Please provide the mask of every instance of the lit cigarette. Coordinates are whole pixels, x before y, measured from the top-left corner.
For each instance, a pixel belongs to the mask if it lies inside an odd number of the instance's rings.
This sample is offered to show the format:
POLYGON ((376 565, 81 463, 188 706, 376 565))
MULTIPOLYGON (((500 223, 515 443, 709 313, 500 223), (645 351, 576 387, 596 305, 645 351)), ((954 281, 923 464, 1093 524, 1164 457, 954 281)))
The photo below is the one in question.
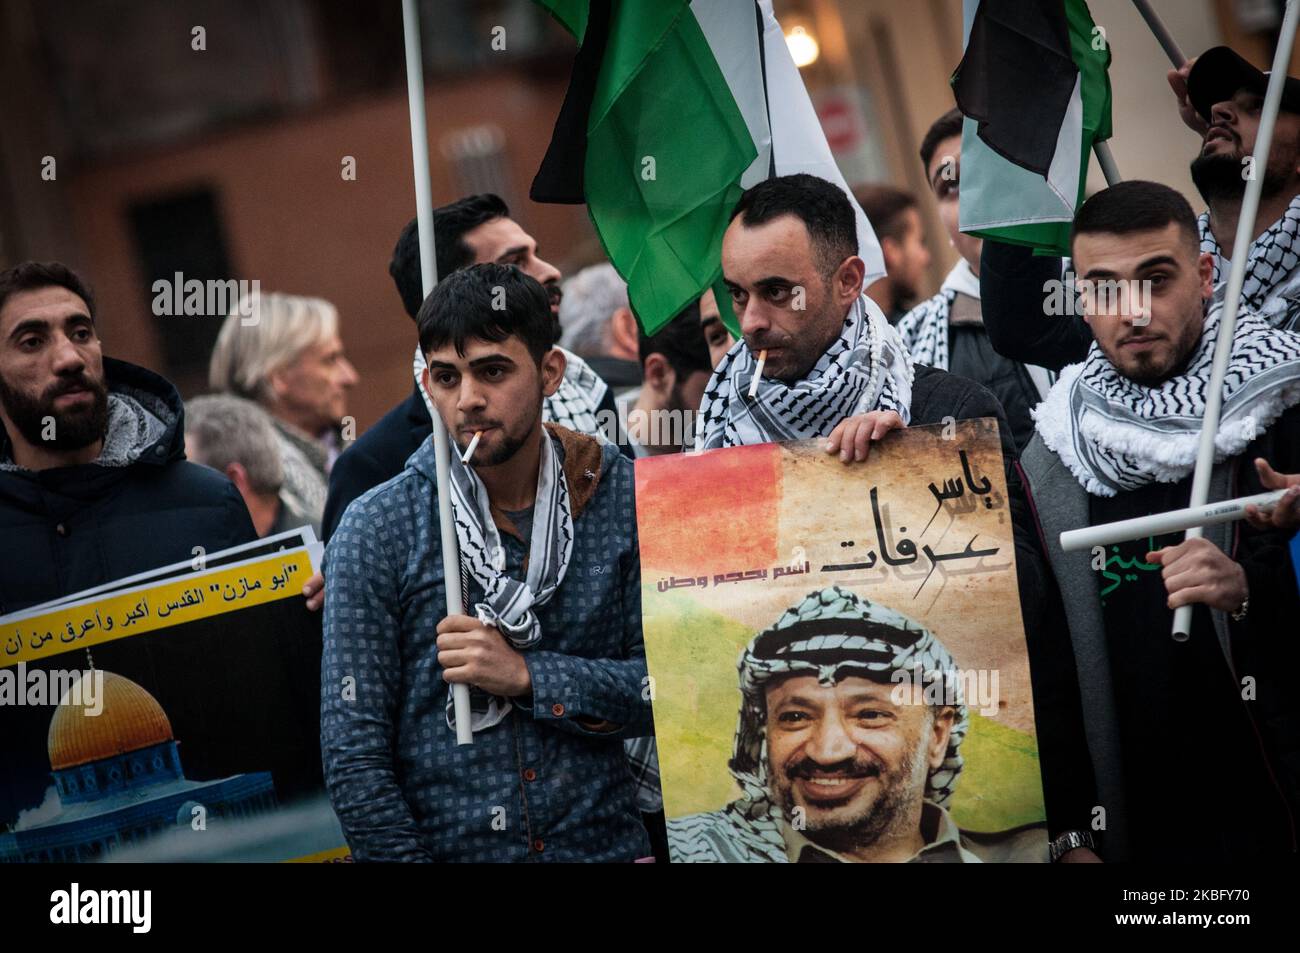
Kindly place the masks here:
POLYGON ((463 463, 468 464, 476 449, 483 431, 476 431, 472 439, 461 458, 463 463))
POLYGON ((750 398, 756 397, 767 355, 767 349, 763 349, 759 355, 749 389, 748 394, 750 398))

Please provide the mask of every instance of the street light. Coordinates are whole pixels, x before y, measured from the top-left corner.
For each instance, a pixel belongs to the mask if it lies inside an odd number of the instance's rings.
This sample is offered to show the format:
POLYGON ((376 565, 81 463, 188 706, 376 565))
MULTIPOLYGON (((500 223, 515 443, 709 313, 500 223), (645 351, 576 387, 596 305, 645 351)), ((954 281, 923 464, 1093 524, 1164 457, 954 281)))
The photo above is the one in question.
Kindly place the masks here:
POLYGON ((786 43, 796 66, 802 68, 811 64, 819 58, 819 44, 813 35, 801 25, 792 28, 785 36, 786 43))

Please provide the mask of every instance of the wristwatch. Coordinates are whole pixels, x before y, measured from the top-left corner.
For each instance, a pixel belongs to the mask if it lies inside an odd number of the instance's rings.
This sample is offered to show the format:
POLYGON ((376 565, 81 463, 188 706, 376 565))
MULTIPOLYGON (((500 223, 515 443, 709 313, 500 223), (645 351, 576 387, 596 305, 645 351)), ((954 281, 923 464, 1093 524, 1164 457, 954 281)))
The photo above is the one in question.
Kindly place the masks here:
POLYGON ((1232 621, 1241 622, 1246 619, 1249 607, 1249 597, 1243 599, 1239 607, 1231 613, 1232 621))
POLYGON ((1090 832, 1071 830, 1061 834, 1051 841, 1049 845, 1049 854, 1051 862, 1055 863, 1066 853, 1072 850, 1085 847, 1095 851, 1095 841, 1090 832))

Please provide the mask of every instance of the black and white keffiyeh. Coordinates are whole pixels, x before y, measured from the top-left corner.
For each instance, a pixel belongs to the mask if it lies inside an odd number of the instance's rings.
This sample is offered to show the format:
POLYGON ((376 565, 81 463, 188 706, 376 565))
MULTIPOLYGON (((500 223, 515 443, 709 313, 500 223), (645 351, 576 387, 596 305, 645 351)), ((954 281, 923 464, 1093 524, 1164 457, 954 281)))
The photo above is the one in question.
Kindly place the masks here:
POLYGON ((732 805, 743 812, 751 830, 782 854, 784 842, 780 830, 781 813, 768 788, 769 777, 765 685, 769 680, 793 674, 809 674, 828 687, 853 674, 887 684, 898 683, 894 672, 906 672, 914 687, 923 688, 926 681, 941 681, 956 711, 944 761, 927 775, 924 798, 944 808, 954 792, 964 762, 959 749, 969 729, 968 713, 955 663, 947 649, 927 629, 901 613, 834 585, 814 592, 785 612, 773 626, 753 638, 737 661, 742 698, 730 769, 744 796, 732 805))
MULTIPOLYGON (((1252 243, 1249 251, 1242 291, 1241 310, 1257 314, 1274 327, 1290 330, 1300 330, 1300 194, 1292 199, 1282 217, 1252 243)), ((1214 255, 1214 283, 1216 287, 1216 301, 1221 301, 1225 290, 1230 264, 1210 229, 1210 214, 1207 210, 1198 219, 1201 240, 1200 251, 1214 255)))
POLYGON ((564 377, 554 395, 544 398, 542 415, 544 420, 555 423, 570 430, 596 437, 602 441, 606 439, 597 416, 599 407, 608 389, 606 382, 579 356, 565 349, 557 347, 566 357, 566 368, 564 377))
MULTIPOLYGON (((1200 341, 1186 371, 1156 387, 1143 386, 1120 375, 1094 341, 1084 362, 1064 368, 1046 400, 1033 411, 1037 432, 1091 495, 1108 497, 1155 482, 1176 483, 1191 474, 1195 465, 1222 306, 1217 300, 1209 307, 1200 341)), ((1257 315, 1239 314, 1225 381, 1219 429, 1215 439, 1216 462, 1238 454, 1290 407, 1300 403, 1300 334, 1276 329, 1257 315)))
POLYGON ((944 280, 938 294, 919 304, 901 318, 897 325, 899 334, 915 362, 932 366, 946 371, 949 367, 949 322, 953 304, 960 293, 979 301, 980 297, 980 284, 969 264, 962 258, 944 280))
POLYGON ((705 391, 696 427, 695 450, 824 437, 844 418, 877 410, 893 410, 909 423, 913 372, 911 356, 876 304, 864 295, 850 309, 840 334, 806 377, 792 384, 768 377, 761 378, 755 398, 748 397, 757 361, 742 338, 717 366, 705 391))
MULTIPOLYGON (((460 572, 446 568, 447 585, 461 584, 460 573, 466 573, 478 582, 486 595, 473 609, 482 624, 496 627, 515 649, 528 650, 538 646, 543 634, 533 609, 547 603, 565 577, 572 553, 574 533, 568 490, 556 441, 548 432, 543 434, 526 578, 520 581, 504 573, 504 548, 491 512, 487 489, 474 471, 453 451, 450 456, 451 502, 460 553, 460 572)), ((485 714, 476 703, 474 730, 490 727, 504 718, 512 706, 508 699, 483 697, 476 702, 489 701, 485 714)), ((419 388, 431 417, 437 413, 423 385, 419 388)), ((414 371, 418 382, 425 362, 419 356, 414 371)), ((451 702, 448 698, 448 721, 454 725, 451 702)))

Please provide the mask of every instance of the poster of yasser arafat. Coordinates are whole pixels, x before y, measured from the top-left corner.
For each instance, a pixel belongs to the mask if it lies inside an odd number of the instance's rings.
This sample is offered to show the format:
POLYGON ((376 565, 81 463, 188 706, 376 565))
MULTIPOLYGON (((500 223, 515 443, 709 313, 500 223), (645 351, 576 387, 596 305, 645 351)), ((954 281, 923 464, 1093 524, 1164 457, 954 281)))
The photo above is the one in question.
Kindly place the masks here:
POLYGON ((637 489, 645 634, 671 855, 674 862, 945 862, 1046 861, 1047 842, 1028 662, 1018 600, 1013 533, 995 421, 977 420, 890 433, 863 463, 844 464, 815 441, 759 445, 637 461, 637 489))

